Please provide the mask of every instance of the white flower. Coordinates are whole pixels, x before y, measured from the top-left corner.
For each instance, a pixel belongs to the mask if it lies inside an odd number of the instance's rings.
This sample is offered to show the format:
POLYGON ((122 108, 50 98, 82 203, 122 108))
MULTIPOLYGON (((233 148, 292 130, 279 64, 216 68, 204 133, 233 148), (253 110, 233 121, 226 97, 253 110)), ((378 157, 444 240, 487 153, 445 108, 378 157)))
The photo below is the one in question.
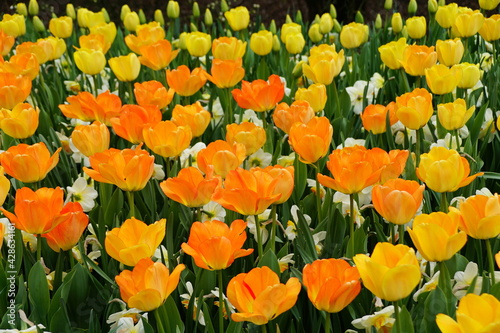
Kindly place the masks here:
MULTIPOLYGON (((481 293, 483 280, 482 276, 478 275, 478 265, 473 262, 469 262, 464 271, 460 271, 456 272, 454 276, 455 284, 453 287, 452 291, 455 296, 460 299, 468 293, 468 289, 472 284, 475 278, 476 278, 474 289, 472 293, 479 295, 481 293)), ((498 271, 494 273, 495 275, 495 280, 498 281, 500 280, 500 271, 498 271)))
POLYGON ((378 73, 376 71, 370 79, 370 86, 371 84, 374 88, 374 96, 376 97, 378 93, 379 90, 383 87, 385 83, 385 79, 378 73))
POLYGON ((293 152, 289 155, 286 155, 282 156, 277 159, 277 164, 283 166, 283 167, 292 166, 294 165, 295 157, 295 152, 293 152))
POLYGON ((494 62, 493 56, 489 53, 485 53, 487 52, 483 53, 482 53, 480 57, 480 65, 481 69, 487 72, 491 69, 494 62))
POLYGON ((245 110, 241 117, 241 121, 240 118, 240 114, 235 114, 234 116, 236 124, 237 123, 247 122, 251 122, 260 127, 263 127, 263 123, 261 119, 258 117, 256 112, 250 109, 246 109, 248 110, 245 110))
POLYGON ((291 89, 287 87, 287 83, 286 78, 282 77, 280 77, 280 81, 284 84, 284 91, 286 96, 290 96, 291 89))
POLYGON ((30 327, 21 330, 15 329, 0 329, 0 333, 36 333, 40 332, 47 333, 51 333, 47 331, 42 330, 46 327, 41 324, 36 325, 28 319, 24 311, 22 310, 18 310, 18 312, 19 316, 23 323, 23 327, 26 327, 26 324, 30 326, 30 327))
MULTIPOLYGON (((313 179, 306 179, 307 185, 313 193, 316 193, 317 187, 316 189, 317 184, 317 180, 313 179)), ((324 199, 326 192, 325 188, 321 185, 320 186, 320 198, 324 199)))
POLYGON ((428 292, 435 289, 438 285, 440 272, 438 271, 439 272, 435 273, 433 277, 419 289, 414 293, 413 298, 413 299, 416 303, 418 299, 418 297, 421 293, 428 292))
POLYGON ((168 253, 166 248, 164 245, 160 245, 155 251, 153 255, 153 260, 156 262, 161 262, 165 264, 167 268, 169 268, 168 253), (163 261, 164 259, 164 263, 163 261))
MULTIPOLYGON (((350 196, 346 194, 336 191, 333 197, 333 202, 336 203, 341 203, 341 212, 343 216, 350 216, 351 211, 350 210, 350 196)), ((361 214, 356 201, 354 201, 354 220, 358 227, 360 227, 364 221, 364 219, 361 214)))
POLYGON ((321 254, 323 248, 323 244, 321 243, 326 237, 327 232, 325 231, 321 231, 314 234, 313 235, 313 239, 318 256, 319 255, 321 254))
MULTIPOLYGON (((292 241, 296 238, 297 234, 296 226, 297 226, 299 219, 298 220, 298 215, 297 213, 299 209, 297 205, 293 205, 290 210, 292 218, 292 220, 287 222, 287 227, 285 230, 285 234, 290 241, 292 241)), ((305 214, 303 216, 308 226, 311 222, 311 218, 309 215, 305 214)))
POLYGON ((82 207, 84 212, 88 212, 92 210, 95 205, 95 200, 98 196, 98 192, 94 189, 93 185, 93 181, 90 181, 90 185, 84 177, 80 177, 75 180, 72 186, 68 186, 67 188, 68 195, 66 199, 66 203, 70 201, 76 202, 80 203, 82 207))
POLYGON ((278 263, 280 268, 280 272, 283 272, 288 269, 288 268, 291 263, 292 265, 296 262, 292 259, 295 253, 290 253, 281 258, 278 259, 278 263))
MULTIPOLYGON (((132 320, 132 325, 133 327, 133 323, 137 323, 141 317, 141 310, 134 308, 133 308, 126 310, 126 305, 123 301, 119 299, 115 299, 114 301, 120 303, 121 306, 123 310, 112 314, 109 316, 106 322, 107 324, 111 324, 110 327, 111 330, 117 327, 118 327, 120 319, 125 318, 132 320)), ((147 313, 145 315, 147 318, 147 313)))
POLYGON ((461 150, 462 139, 459 136, 458 141, 460 146, 457 146, 457 138, 456 136, 451 134, 452 133, 446 133, 445 137, 442 139, 438 139, 436 143, 432 143, 430 147, 431 149, 434 147, 438 146, 443 147, 449 149, 453 149, 459 151, 461 150))
POLYGON ((359 115, 363 110, 363 105, 366 99, 367 104, 371 104, 374 99, 374 86, 363 80, 359 80, 354 83, 354 86, 345 88, 350 97, 353 108, 353 112, 359 115))
POLYGON ((476 195, 482 195, 490 197, 494 196, 494 194, 490 191, 491 190, 485 187, 481 188, 483 189, 477 190, 476 191, 476 195))
MULTIPOLYGON (((227 298, 223 292, 222 296, 225 303, 226 304, 223 309, 223 314, 225 318, 228 318, 228 315, 226 306, 228 307, 231 314, 235 312, 235 308, 230 302, 227 298)), ((218 286, 217 288, 216 286, 214 290, 211 290, 211 293, 206 297, 212 297, 216 299, 219 299, 220 294, 218 286)), ((220 302, 218 301, 214 301, 214 303, 216 306, 220 306, 220 302)))
POLYGON ((76 94, 80 92, 81 91, 81 87, 79 83, 76 81, 72 81, 66 80, 62 82, 64 82, 66 90, 69 92, 75 93, 76 94))
POLYGON ((206 144, 202 142, 198 142, 191 147, 186 149, 182 152, 180 156, 180 160, 182 168, 186 168, 190 166, 197 167, 197 155, 199 151, 205 148, 206 148, 206 144))
POLYGON ((224 221, 226 214, 226 210, 219 204, 213 201, 210 201, 210 202, 203 206, 202 209, 202 222, 215 220, 224 221))
POLYGON ((261 149, 260 149, 248 157, 247 169, 248 168, 249 169, 253 167, 259 167, 264 168, 270 165, 270 164, 272 160, 272 154, 265 152, 261 149))
POLYGON ((372 315, 366 315, 361 318, 353 320, 352 323, 353 326, 359 329, 368 329, 374 326, 378 330, 383 327, 392 328, 396 318, 391 318, 394 313, 394 306, 392 305, 386 307, 380 311, 376 312, 372 315))
POLYGON ((129 317, 123 317, 118 320, 116 333, 141 333, 145 332, 145 331, 143 323, 142 318, 135 324, 133 319, 129 317))
MULTIPOLYGON (((186 282, 186 287, 187 293, 182 293, 184 294, 179 295, 181 299, 181 302, 187 310, 188 306, 189 308, 189 304, 193 295, 193 288, 192 284, 190 281, 186 282)), ((201 325, 205 326, 206 324, 205 319, 205 315, 203 311, 203 310, 198 311, 197 306, 198 302, 198 298, 196 297, 193 302, 193 320, 196 320, 198 316, 198 321, 201 325)), ((208 295, 204 295, 203 297, 204 299, 208 297, 208 295)))
MULTIPOLYGON (((262 242, 263 245, 268 239, 269 233, 266 228, 267 224, 271 223, 271 218, 273 217, 270 217, 271 209, 266 209, 264 212, 258 215, 258 219, 259 223, 262 242)), ((257 232, 256 227, 255 218, 253 215, 251 215, 246 218, 247 226, 250 232, 254 237, 255 240, 257 240, 257 232)))
POLYGON ((367 142, 363 139, 355 139, 350 137, 345 139, 344 143, 341 144, 336 147, 336 149, 342 149, 346 147, 353 147, 358 145, 359 146, 365 146, 365 142, 367 142))
POLYGON ((224 111, 221 104, 220 99, 217 97, 213 102, 212 107, 211 114, 212 112, 212 117, 211 122, 212 126, 216 126, 221 120, 224 116, 224 111))
POLYGON ((154 169, 152 177, 153 178, 160 181, 161 179, 162 181, 165 177, 165 173, 163 169, 163 165, 154 163, 154 169))

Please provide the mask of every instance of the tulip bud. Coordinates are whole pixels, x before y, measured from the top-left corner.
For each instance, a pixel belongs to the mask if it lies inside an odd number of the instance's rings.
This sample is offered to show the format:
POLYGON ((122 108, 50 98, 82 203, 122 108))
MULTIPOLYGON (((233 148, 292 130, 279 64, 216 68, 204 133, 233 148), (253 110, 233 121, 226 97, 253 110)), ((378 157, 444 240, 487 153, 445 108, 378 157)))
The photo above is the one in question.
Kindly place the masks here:
POLYGON ((407 27, 405 26, 404 26, 402 31, 401 32, 402 36, 407 39, 408 39, 409 36, 407 27))
POLYGON ((323 34, 328 33, 332 30, 333 26, 333 20, 329 13, 326 13, 322 15, 318 23, 319 23, 320 32, 323 34))
POLYGON ((303 17, 302 19, 302 14, 300 10, 299 9, 296 13, 295 20, 295 22, 300 23, 302 23, 303 17))
POLYGON ((200 13, 200 9, 198 3, 195 1, 193 4, 192 9, 193 17, 197 18, 201 15, 200 13))
POLYGON ((391 0, 385 0, 384 4, 384 8, 387 10, 391 10, 393 6, 393 1, 391 0))
POLYGON ((332 3, 330 6, 330 14, 333 19, 336 19, 337 15, 337 12, 335 7, 332 3))
POLYGON ((25 3, 18 3, 16 6, 16 12, 21 15, 26 16, 28 15, 28 11, 25 3))
POLYGON ((288 13, 286 16, 285 23, 293 23, 293 21, 288 13))
POLYGON ((226 1, 227 0, 221 0, 221 10, 223 13, 229 10, 229 7, 226 1))
POLYGON ((272 19, 270 23, 269 30, 271 32, 275 35, 276 35, 277 29, 276 24, 274 19, 272 19))
POLYGON ((280 42, 278 37, 277 35, 273 35, 273 45, 272 47, 273 51, 277 52, 279 51, 281 46, 280 47, 280 42))
POLYGON ((182 32, 179 37, 179 39, 178 48, 183 50, 187 50, 186 40, 187 38, 188 33, 186 32, 182 32))
POLYGON ((101 10, 101 11, 103 14, 105 22, 108 23, 110 22, 110 18, 108 13, 106 9, 103 7, 101 10))
POLYGON ((358 23, 364 24, 364 18, 361 12, 358 10, 355 15, 355 22, 358 23))
POLYGON ((418 7, 416 0, 410 0, 409 4, 408 5, 408 14, 412 16, 415 15, 416 12, 418 7))
POLYGON ((436 0, 428 0, 428 9, 429 13, 436 13, 438 9, 438 4, 436 0))
POLYGON ((130 12, 126 14, 124 19, 123 23, 126 29, 130 31, 135 31, 137 27, 140 23, 139 15, 134 11, 135 12, 130 12))
POLYGON ((66 15, 70 17, 74 20, 76 19, 76 14, 75 9, 73 5, 74 4, 68 3, 66 6, 66 15))
POLYGON ((391 20, 391 24, 393 32, 396 33, 396 34, 401 32, 403 28, 403 23, 402 18, 400 13, 394 13, 391 20))
POLYGON ((124 20, 126 15, 131 12, 131 11, 130 7, 126 4, 121 7, 120 19, 123 21, 124 20))
POLYGON ((140 24, 145 24, 146 22, 146 17, 144 12, 141 8, 138 13, 140 24))
POLYGON ((206 26, 211 26, 213 23, 213 19, 212 14, 209 8, 206 8, 205 14, 204 17, 204 22, 206 26))
POLYGON ((38 16, 34 16, 33 19, 33 24, 35 28, 36 31, 40 32, 44 32, 46 30, 44 24, 38 16))
POLYGON ((317 23, 315 23, 311 25, 308 32, 308 35, 312 42, 316 43, 322 40, 323 36, 322 32, 321 34, 321 29, 319 24, 317 23))
POLYGON ((446 1, 444 0, 438 0, 439 7, 440 6, 445 6, 446 5, 446 1))
POLYGON ((302 66, 305 62, 303 61, 299 61, 295 66, 292 71, 294 78, 298 78, 302 76, 303 75, 302 66))
POLYGON ((193 32, 198 31, 198 29, 194 23, 192 21, 190 24, 190 31, 193 32))
POLYGON ((377 14, 375 21, 375 28, 377 29, 381 29, 382 27, 382 19, 380 14, 377 14))
POLYGON ((167 15, 170 19, 174 19, 178 18, 180 14, 180 10, 179 3, 176 1, 171 0, 168 2, 167 9, 167 15))
POLYGON ((339 32, 343 29, 342 28, 340 24, 337 19, 334 19, 334 26, 333 28, 336 33, 341 33, 339 32))
POLYGON ((29 3, 28 8, 28 12, 29 14, 34 16, 38 15, 39 11, 39 5, 37 1, 38 0, 30 0, 29 3))
POLYGON ((164 26, 165 23, 163 15, 161 10, 160 9, 156 9, 154 13, 154 20, 160 24, 162 26, 164 26))

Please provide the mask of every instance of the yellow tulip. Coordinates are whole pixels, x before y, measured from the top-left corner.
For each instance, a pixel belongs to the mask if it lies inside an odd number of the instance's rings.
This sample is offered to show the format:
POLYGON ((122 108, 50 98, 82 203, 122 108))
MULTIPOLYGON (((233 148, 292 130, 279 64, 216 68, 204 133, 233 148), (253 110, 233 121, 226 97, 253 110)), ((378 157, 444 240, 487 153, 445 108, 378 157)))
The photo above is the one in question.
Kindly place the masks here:
POLYGON ((482 26, 484 22, 484 17, 482 13, 478 10, 473 11, 471 10, 465 10, 460 13, 460 9, 459 12, 452 27, 452 34, 456 37, 470 37, 476 34, 482 26))
MULTIPOLYGON (((467 198, 464 202, 460 204, 460 214, 459 229, 464 231, 469 236, 476 239, 487 239, 499 237, 500 232, 500 196, 496 194, 492 196, 477 195, 467 198)), ((455 208, 451 207, 450 210, 459 211, 455 208)))
POLYGON ((270 31, 264 30, 252 34, 250 40, 250 47, 253 52, 261 56, 267 55, 272 51, 273 41, 273 35, 270 31))
POLYGON ((402 18, 400 13, 394 13, 392 16, 391 21, 391 25, 393 32, 397 34, 401 32, 403 29, 403 23, 402 18))
POLYGON ((187 34, 186 39, 186 43, 187 49, 190 55, 194 57, 201 57, 206 55, 210 50, 212 45, 211 36, 208 34, 201 32, 195 31, 187 34))
POLYGON ((397 41, 393 41, 379 47, 378 50, 380 54, 381 59, 385 65, 391 69, 399 69, 403 66, 401 62, 403 59, 404 52, 407 46, 406 42, 406 38, 402 37, 397 41))
POLYGON ((340 35, 340 41, 343 47, 348 49, 355 48, 368 41, 369 30, 368 26, 360 23, 353 22, 343 26, 340 35))
POLYGON ((457 99, 452 103, 438 104, 437 108, 437 112, 440 124, 447 130, 451 131, 462 128, 474 113, 475 106, 471 106, 468 110, 466 103, 464 99, 457 99))
POLYGON ((499 39, 500 39, 500 16, 499 14, 495 14, 490 17, 485 19, 483 24, 479 31, 479 33, 482 37, 485 40, 489 42, 495 41, 499 39))
POLYGON ((124 25, 127 30, 132 32, 136 31, 136 28, 140 25, 140 21, 139 16, 136 12, 132 12, 132 11, 125 15, 123 22, 124 25))
POLYGON ((432 92, 433 93, 439 95, 443 95, 452 92, 456 88, 458 83, 461 78, 462 73, 461 71, 453 70, 442 64, 438 64, 425 69, 425 75, 427 84, 432 92))
POLYGON ((76 65, 80 70, 86 74, 91 75, 95 75, 99 73, 103 70, 106 65, 106 59, 103 52, 98 50, 94 50, 85 48, 81 48, 74 52, 74 60, 76 65))
POLYGON ((439 25, 443 28, 447 29, 451 27, 454 23, 457 15, 458 15, 458 5, 455 3, 450 3, 450 4, 443 6, 439 6, 435 16, 435 18, 439 25))
POLYGON ((238 6, 240 7, 233 8, 225 12, 224 15, 226 19, 232 30, 239 31, 247 28, 249 24, 250 19, 250 15, 248 9, 243 6, 238 6))
POLYGON ((464 53, 464 46, 460 38, 454 38, 456 39, 442 40, 438 40, 436 43, 436 49, 439 63, 449 67, 454 65, 460 63, 464 53))
POLYGON ((460 63, 461 64, 454 65, 451 69, 456 71, 461 72, 461 77, 457 85, 457 87, 465 89, 470 89, 474 87, 481 78, 481 72, 478 64, 460 63))
POLYGON ((140 61, 135 53, 129 53, 128 55, 116 57, 109 59, 109 64, 113 72, 118 80, 125 82, 134 81, 138 76, 140 71, 141 65, 140 61))
POLYGON ((304 36, 300 33, 289 33, 286 38, 285 46, 289 54, 296 54, 301 53, 305 45, 305 41, 304 36))
POLYGON ((419 39, 425 36, 426 32, 426 29, 427 25, 425 17, 421 16, 413 16, 415 17, 408 18, 406 21, 406 25, 408 33, 409 36, 414 39, 419 39))
POLYGON ((51 19, 49 23, 49 29, 52 34, 57 37, 62 38, 67 38, 71 36, 73 31, 73 20, 68 16, 62 16, 64 17, 55 18, 51 19))

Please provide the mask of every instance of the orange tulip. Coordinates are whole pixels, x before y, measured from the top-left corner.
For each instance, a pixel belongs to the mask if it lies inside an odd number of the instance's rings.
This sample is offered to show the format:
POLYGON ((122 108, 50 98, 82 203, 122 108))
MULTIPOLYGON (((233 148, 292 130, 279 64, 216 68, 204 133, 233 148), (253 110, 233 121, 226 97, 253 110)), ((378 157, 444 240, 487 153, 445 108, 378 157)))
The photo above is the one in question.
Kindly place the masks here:
POLYGON ((172 112, 172 122, 179 126, 187 126, 191 128, 192 133, 193 137, 198 137, 203 134, 210 123, 211 118, 211 114, 201 106, 200 102, 193 103, 195 104, 185 106, 179 105, 175 106, 172 112))
POLYGON ((52 250, 56 252, 67 251, 74 247, 78 242, 83 233, 87 227, 89 222, 89 217, 84 213, 81 205, 77 202, 68 202, 60 213, 65 218, 53 229, 42 236, 47 239, 47 243, 52 250))
POLYGON ((6 177, 4 172, 4 168, 0 165, 0 206, 2 206, 9 192, 11 185, 10 181, 6 177))
POLYGON ((415 130, 417 130, 425 126, 430 119, 434 112, 432 102, 432 95, 425 88, 418 88, 410 92, 402 95, 396 98, 396 116, 406 127, 415 130))
POLYGON ((63 39, 56 37, 51 36, 46 38, 37 40, 37 44, 41 45, 45 49, 48 56, 48 60, 52 60, 59 59, 66 51, 66 43, 63 39))
POLYGON ((16 105, 25 101, 29 95, 31 91, 32 84, 30 79, 28 76, 18 75, 12 73, 2 72, 0 70, 0 108, 13 109, 16 105))
POLYGON ((277 274, 272 271, 268 266, 253 269, 247 273, 241 273, 230 280, 227 289, 227 296, 230 303, 234 305, 239 312, 231 314, 231 319, 236 322, 249 321, 257 325, 263 325, 293 307, 297 300, 301 287, 299 280, 294 277, 290 278, 285 285, 281 283, 277 274))
MULTIPOLYGON (((111 46, 115 39, 117 34, 117 30, 116 26, 114 22, 111 22, 107 23, 101 23, 90 27, 90 33, 92 34, 96 34, 103 35, 105 39, 106 45, 107 45, 111 46)), ((106 53, 109 48, 102 52, 106 53)))
POLYGON ((103 123, 107 126, 111 126, 111 118, 120 117, 122 105, 121 99, 116 95, 107 91, 98 95, 96 99, 90 92, 82 92, 75 96, 69 96, 67 100, 69 104, 63 104, 59 105, 59 108, 66 117, 79 119, 85 121, 92 121, 96 120, 103 123))
POLYGON ((382 185, 375 185, 372 190, 372 202, 377 212, 387 221, 399 225, 407 224, 411 219, 413 219, 421 204, 423 199, 424 185, 420 185, 414 181, 397 178, 395 179, 390 179, 382 185))
POLYGON ((374 104, 368 105, 360 115, 364 128, 374 134, 378 134, 385 133, 386 131, 387 114, 389 113, 389 122, 391 126, 395 124, 398 120, 395 113, 395 102, 391 102, 386 106, 378 104, 374 104))
POLYGON ((110 133, 106 125, 97 121, 96 121, 89 125, 80 125, 76 126, 71 135, 72 141, 75 146, 84 156, 89 157, 94 154, 108 149, 110 141, 110 133))
POLYGON ((132 34, 127 35, 124 39, 128 47, 134 52, 140 54, 140 49, 142 46, 154 44, 156 42, 165 38, 165 31, 163 27, 157 22, 154 21, 147 24, 140 25, 136 29, 136 35, 132 34))
POLYGON ((136 144, 144 141, 143 129, 157 124, 161 121, 162 117, 161 111, 155 105, 149 105, 141 106, 128 104, 123 106, 119 117, 111 119, 111 123, 114 131, 119 136, 134 144, 136 144))
POLYGON ((28 76, 32 81, 39 75, 40 66, 37 59, 35 54, 31 53, 22 53, 18 55, 17 54, 10 57, 9 61, 4 63, 0 66, 3 67, 3 71, 12 73, 18 75, 28 76))
POLYGON ((157 81, 153 80, 140 83, 136 82, 134 85, 134 94, 138 104, 141 106, 150 105, 154 105, 160 109, 165 108, 172 100, 174 96, 175 92, 172 88, 167 90, 163 84, 157 81))
POLYGON ((275 191, 279 178, 276 178, 258 168, 254 168, 250 170, 239 168, 228 172, 222 186, 217 188, 212 197, 212 200, 219 203, 225 208, 239 213, 243 215, 256 215, 260 214, 272 204, 277 202, 281 198, 282 194, 275 191))
POLYGON ((172 45, 168 40, 162 39, 152 44, 146 45, 140 47, 140 52, 141 56, 139 58, 141 64, 154 70, 159 70, 163 69, 168 66, 173 59, 177 56, 179 50, 172 51, 172 45))
POLYGON ((184 65, 182 65, 173 70, 167 70, 166 73, 167 82, 170 88, 173 88, 178 95, 183 96, 190 96, 194 94, 201 89, 207 80, 206 73, 201 67, 196 68, 191 72, 189 68, 184 65))
POLYGON ((247 238, 245 230, 247 225, 243 220, 239 219, 232 222, 230 226, 223 222, 217 220, 207 221, 203 223, 199 222, 194 222, 191 227, 188 242, 181 245, 183 251, 187 254, 193 257, 196 265, 201 268, 209 270, 219 270, 227 268, 233 263, 235 259, 249 255, 253 252, 253 249, 241 249, 247 238))
POLYGON ((241 144, 236 144, 232 145, 225 141, 221 140, 213 141, 205 148, 199 151, 197 155, 197 163, 200 170, 206 174, 210 171, 210 166, 213 166, 213 170, 215 174, 225 178, 229 171, 237 168, 242 163, 246 156, 245 146, 241 144))
POLYGON ((125 191, 138 191, 143 189, 153 174, 154 168, 154 157, 149 155, 146 151, 140 149, 138 145, 134 150, 130 149, 119 150, 114 148, 111 148, 103 152, 97 153, 90 157, 90 164, 93 169, 83 167, 85 173, 95 180, 100 182, 114 184, 125 191))
POLYGON ((151 258, 165 236, 166 228, 166 218, 149 225, 133 217, 124 222, 119 228, 115 228, 106 233, 105 244, 106 251, 111 257, 127 266, 135 266, 142 258, 151 258))
POLYGON ((23 187, 16 191, 14 214, 11 213, 0 207, 0 209, 16 228, 32 234, 39 235, 49 232, 55 228, 58 224, 63 222, 67 216, 68 211, 61 215, 64 203, 63 198, 63 190, 59 187, 54 189, 50 188, 40 188, 36 192, 27 187, 23 187))
POLYGON ((101 51, 105 55, 111 46, 111 42, 110 44, 106 39, 104 35, 100 34, 90 34, 88 35, 84 35, 80 36, 79 40, 80 46, 81 48, 94 50, 97 51, 101 51))
POLYGON ((240 124, 235 123, 227 125, 226 130, 226 141, 233 146, 236 142, 244 145, 246 149, 246 155, 248 156, 256 152, 263 146, 266 141, 266 133, 263 127, 258 126, 251 122, 243 122, 240 124))
POLYGON ((145 258, 138 262, 133 271, 125 270, 120 273, 115 279, 120 289, 121 298, 128 304, 129 308, 136 308, 142 311, 151 311, 161 306, 172 292, 176 289, 179 282, 181 272, 185 269, 185 265, 181 264, 177 265, 171 274, 167 267, 163 264, 159 262, 154 263, 150 258, 145 258))
POLYGON ((239 59, 243 57, 246 51, 246 47, 247 43, 234 37, 220 37, 213 40, 212 43, 212 53, 215 59, 228 60, 235 60, 239 59))
POLYGON ((146 127, 144 127, 143 132, 144 141, 148 147, 155 153, 165 158, 176 157, 180 155, 182 151, 189 147, 192 137, 191 129, 187 126, 177 126, 174 122, 166 120, 168 121, 161 121, 153 125, 146 127))
POLYGON ((274 178, 279 180, 278 181, 274 190, 274 194, 280 193, 281 197, 273 204, 281 204, 287 201, 290 197, 293 191, 294 187, 294 167, 292 166, 285 167, 278 165, 273 166, 269 166, 261 170, 267 173, 274 178))
POLYGON ((12 146, 0 155, 0 163, 4 168, 6 173, 24 183, 31 183, 39 181, 45 178, 48 172, 52 170, 57 164, 59 160, 59 153, 62 148, 58 148, 55 153, 51 156, 49 151, 44 143, 40 142, 33 145, 21 144, 16 146, 12 146))
POLYGON ((228 60, 214 59, 212 63, 211 74, 206 74, 207 78, 212 82, 219 88, 230 88, 234 86, 242 80, 245 75, 245 70, 242 64, 242 59, 241 58, 234 60, 228 60))
POLYGON ((8 135, 14 138, 23 139, 30 137, 35 133, 39 123, 39 114, 40 110, 37 108, 33 108, 29 103, 19 103, 11 111, 6 109, 0 109, 0 128, 8 135))
MULTIPOLYGON (((485 239, 496 238, 500 233, 500 196, 496 194, 490 197, 482 195, 477 195, 467 198, 464 202, 460 204, 460 214, 459 229, 464 231, 469 236, 476 239, 485 239)), ((458 210, 450 206, 450 210, 457 212, 458 210)))
POLYGON ((406 165, 406 162, 409 156, 409 150, 399 150, 395 149, 388 152, 389 161, 386 165, 382 171, 380 179, 380 183, 384 183, 390 179, 398 178, 402 173, 406 165))
POLYGON ((348 262, 342 259, 324 259, 314 261, 310 264, 305 265, 303 272, 303 283, 306 288, 309 299, 318 310, 334 313, 339 312, 352 302, 359 293, 361 289, 360 276, 357 268, 350 266, 348 262))
POLYGON ((220 181, 220 178, 213 178, 209 176, 205 176, 195 167, 182 168, 176 177, 169 178, 160 183, 160 188, 167 197, 188 207, 201 207, 210 202, 213 194, 220 181))
POLYGON ((251 83, 243 80, 241 89, 234 89, 232 92, 233 97, 241 108, 246 109, 251 109, 257 112, 267 111, 272 109, 281 101, 284 96, 284 85, 278 76, 273 74, 269 77, 268 81, 260 80, 256 80, 251 83))
POLYGON ((275 125, 289 135, 290 128, 296 123, 306 124, 315 116, 315 112, 308 102, 304 100, 295 100, 290 106, 285 102, 278 104, 272 115, 275 125))
POLYGON ((15 37, 8 35, 7 33, 0 29, 0 55, 5 56, 9 53, 13 46, 15 42, 15 37))
POLYGON ((423 45, 408 45, 404 50, 402 63, 406 73, 413 76, 421 76, 425 75, 425 69, 431 67, 436 64, 437 60, 437 53, 434 49, 434 46, 430 47, 423 45))
POLYGON ((32 53, 36 55, 37 60, 40 65, 43 64, 49 60, 49 54, 46 52, 50 52, 52 47, 51 44, 46 44, 45 46, 49 48, 48 50, 45 49, 41 43, 29 42, 24 42, 16 46, 16 54, 32 53))
POLYGON ((289 137, 289 142, 293 149, 298 154, 301 161, 308 164, 314 163, 324 156, 328 153, 333 134, 333 128, 327 117, 315 117, 305 124, 300 123, 296 123, 290 128, 289 137))

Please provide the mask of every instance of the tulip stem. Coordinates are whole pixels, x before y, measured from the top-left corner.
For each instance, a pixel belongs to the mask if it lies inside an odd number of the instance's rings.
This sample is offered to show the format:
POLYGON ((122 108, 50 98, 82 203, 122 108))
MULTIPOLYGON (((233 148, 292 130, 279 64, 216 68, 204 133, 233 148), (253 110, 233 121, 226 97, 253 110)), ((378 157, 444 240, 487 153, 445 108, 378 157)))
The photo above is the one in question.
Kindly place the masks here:
POLYGON ((441 195, 441 211, 445 213, 448 213, 448 205, 447 194, 446 192, 442 192, 441 195))
POLYGON ((401 321, 400 320, 400 316, 399 301, 395 301, 393 302, 395 314, 395 319, 397 327, 398 332, 403 332, 402 329, 401 321))
POLYGON ((316 196, 317 214, 318 219, 317 223, 318 225, 320 224, 322 219, 321 208, 321 192, 320 183, 318 179, 318 175, 320 172, 319 160, 318 160, 315 165, 316 167, 316 191, 315 198, 316 196))
POLYGON ((489 264, 489 268, 491 277, 491 285, 494 286, 496 282, 495 279, 495 267, 491 245, 490 239, 485 239, 485 243, 487 251, 488 260, 489 264))
POLYGON ((132 191, 126 191, 129 204, 130 216, 129 214, 130 218, 136 217, 135 216, 135 212, 134 197, 134 192, 132 191))
POLYGON ((354 226, 355 222, 354 211, 354 194, 350 194, 349 196, 350 204, 350 219, 349 228, 350 234, 349 243, 349 252, 351 256, 355 256, 354 250, 355 252, 354 245, 354 226))
POLYGON ((42 243, 42 239, 41 234, 38 234, 37 237, 37 261, 40 261, 41 257, 42 243))
POLYGON ((60 250, 57 257, 55 273, 53 286, 53 290, 56 291, 61 283, 62 281, 63 264, 65 252, 61 250, 60 250))
POLYGON ((275 248, 276 228, 276 223, 277 225, 276 216, 277 205, 273 203, 271 213, 272 218, 271 235, 270 243, 271 249, 272 252, 275 253, 275 248))
POLYGON ((261 325, 261 332, 263 333, 267 333, 267 328, 266 324, 262 324, 264 325, 261 325))
POLYGON ((134 104, 134 99, 133 86, 133 82, 131 81, 129 82, 128 83, 129 104, 134 104))
POLYGON ((415 168, 417 168, 419 166, 420 160, 420 155, 421 147, 420 143, 421 139, 421 129, 417 129, 416 132, 416 146, 415 150, 416 160, 416 164, 415 168))
POLYGON ((218 275, 219 295, 219 332, 223 333, 224 331, 224 310, 225 304, 224 300, 223 287, 223 281, 222 270, 218 270, 218 275))
MULTIPOLYGON (((456 145, 457 147, 456 149, 459 153, 460 151, 460 146, 459 131, 460 130, 457 129, 453 130, 453 133, 456 141, 456 145)), ((451 147, 451 144, 450 145, 451 147)))
POLYGON ((165 333, 165 329, 164 329, 162 321, 160 315, 160 308, 156 308, 158 309, 154 310, 154 314, 156 322, 158 333, 165 333))
POLYGON ((399 225, 399 238, 398 242, 399 244, 403 244, 404 246, 404 234, 405 232, 404 225, 399 225))
POLYGON ((254 215, 256 229, 258 246, 258 255, 259 259, 262 257, 263 253, 263 246, 262 241, 261 228, 259 220, 257 213, 256 215, 254 215))
POLYGON ((329 333, 331 330, 331 318, 330 313, 325 311, 326 316, 325 317, 325 333, 329 333))

